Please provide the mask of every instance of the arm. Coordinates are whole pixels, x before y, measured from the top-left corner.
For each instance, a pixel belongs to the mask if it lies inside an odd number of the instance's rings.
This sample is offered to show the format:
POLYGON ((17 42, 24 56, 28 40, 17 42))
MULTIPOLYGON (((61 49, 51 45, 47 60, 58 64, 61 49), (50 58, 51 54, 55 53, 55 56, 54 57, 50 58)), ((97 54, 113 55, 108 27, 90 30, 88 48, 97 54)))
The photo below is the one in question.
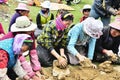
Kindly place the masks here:
POLYGON ((112 7, 112 2, 114 1, 110 0, 104 0, 106 1, 102 0, 105 2, 105 7, 106 11, 110 12, 112 15, 117 15, 117 10, 112 7))
POLYGON ((28 76, 31 78, 35 75, 35 73, 32 69, 31 65, 29 65, 29 64, 26 60, 24 56, 20 56, 19 58, 22 68, 26 71, 28 76))
POLYGON ((92 60, 94 55, 95 46, 96 42, 96 39, 92 38, 90 38, 88 51, 88 58, 92 60))
POLYGON ((41 14, 40 16, 39 12, 36 18, 36 23, 38 28, 41 29, 42 29, 41 18, 41 14))
POLYGON ((2 24, 0 22, 0 34, 5 34, 2 24))
POLYGON ((67 48, 70 53, 74 55, 77 55, 75 54, 79 53, 75 48, 75 46, 77 42, 79 34, 79 28, 76 28, 79 26, 75 27, 74 25, 73 29, 72 27, 68 34, 68 41, 69 39, 68 43, 67 48))
POLYGON ((28 79, 31 77, 27 76, 27 74, 24 69, 23 69, 19 60, 18 59, 14 67, 13 68, 13 69, 18 76, 18 77, 22 79, 23 79, 26 75, 28 79))
POLYGON ((75 46, 78 39, 78 37, 80 33, 79 26, 76 26, 76 27, 75 26, 69 31, 69 33, 68 33, 68 39, 69 39, 68 46, 67 46, 68 51, 79 59, 79 61, 84 61, 85 58, 87 57, 80 55, 80 53, 75 49, 75 46), (75 27, 75 28, 74 28, 75 27))
POLYGON ((54 16, 52 12, 51 14, 51 19, 49 20, 54 20, 54 16))
POLYGON ((40 62, 39 62, 36 49, 35 50, 31 50, 30 52, 30 56, 31 64, 32 67, 35 72, 40 71, 41 67, 40 62))

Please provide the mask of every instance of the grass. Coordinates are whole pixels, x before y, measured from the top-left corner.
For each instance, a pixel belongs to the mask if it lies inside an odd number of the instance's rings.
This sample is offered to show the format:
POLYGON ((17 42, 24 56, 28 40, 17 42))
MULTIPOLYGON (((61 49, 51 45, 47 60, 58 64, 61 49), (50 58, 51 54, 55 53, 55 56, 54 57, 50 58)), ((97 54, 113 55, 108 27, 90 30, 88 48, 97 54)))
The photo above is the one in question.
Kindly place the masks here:
MULTIPOLYGON (((79 18, 83 15, 82 14, 80 11, 85 4, 92 4, 93 0, 83 0, 78 4, 76 4, 72 3, 71 7, 75 9, 74 11, 70 11, 74 16, 74 23, 78 23, 79 22, 79 18)), ((4 11, 8 13, 12 16, 15 12, 14 10, 17 6, 18 3, 14 2, 16 1, 10 0, 9 1, 10 6, 1 5, 0 3, 0 6, 2 6, 4 11)), ((29 6, 30 12, 30 16, 35 24, 36 22, 35 19, 36 21, 36 16, 40 9, 40 7, 33 6, 29 6)), ((10 20, 9 18, 9 21, 7 21, 3 20, 0 16, 0 22, 1 22, 6 33, 7 33, 10 20)), ((54 14, 56 14, 56 11, 50 11, 54 14)), ((66 4, 66 3, 64 0, 63 2, 66 4)))

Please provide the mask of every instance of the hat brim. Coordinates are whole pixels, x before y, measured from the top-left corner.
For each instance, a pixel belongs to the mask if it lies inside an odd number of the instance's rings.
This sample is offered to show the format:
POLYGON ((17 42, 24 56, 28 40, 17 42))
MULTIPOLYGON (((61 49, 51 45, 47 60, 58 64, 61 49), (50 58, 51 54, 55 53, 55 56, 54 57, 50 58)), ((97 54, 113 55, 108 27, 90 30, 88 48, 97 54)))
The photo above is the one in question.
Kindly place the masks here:
POLYGON ((29 9, 23 8, 15 8, 15 10, 20 10, 31 11, 29 9))
POLYGON ((109 26, 115 29, 120 31, 120 22, 115 21, 115 22, 110 23, 109 26))
POLYGON ((47 6, 41 3, 40 7, 41 5, 41 7, 50 9, 50 6, 47 6))
POLYGON ((29 27, 25 28, 19 28, 15 26, 17 26, 15 22, 11 27, 11 32, 21 32, 30 31, 34 31, 37 27, 37 25, 33 23, 31 23, 31 25, 29 27))
MULTIPOLYGON (((101 36, 98 36, 98 37, 91 34, 85 26, 87 25, 84 25, 83 27, 83 31, 88 35, 93 38, 97 39, 101 36)), ((100 32, 101 34, 103 33, 101 32, 100 32)))

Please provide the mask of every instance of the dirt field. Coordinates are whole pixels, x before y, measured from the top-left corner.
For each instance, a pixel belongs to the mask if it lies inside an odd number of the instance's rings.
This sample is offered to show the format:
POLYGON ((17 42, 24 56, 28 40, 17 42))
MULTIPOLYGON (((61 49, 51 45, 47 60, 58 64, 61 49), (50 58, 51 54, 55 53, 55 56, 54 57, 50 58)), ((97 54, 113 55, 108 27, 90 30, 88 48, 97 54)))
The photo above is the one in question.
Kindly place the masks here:
MULTIPOLYGON (((70 71, 70 74, 65 76, 65 77, 60 80, 120 80, 120 66, 118 65, 114 65, 114 68, 113 65, 108 65, 107 64, 108 68, 103 70, 103 69, 104 68, 100 69, 99 65, 97 69, 89 68, 80 68, 80 66, 76 66, 70 65, 68 67, 70 71)), ((52 74, 52 69, 54 68, 50 67, 47 67, 49 68, 42 68, 42 72, 45 74, 46 78, 45 80, 59 80, 58 77, 53 77, 52 74)), ((105 64, 102 65, 102 66, 103 67, 105 64)))

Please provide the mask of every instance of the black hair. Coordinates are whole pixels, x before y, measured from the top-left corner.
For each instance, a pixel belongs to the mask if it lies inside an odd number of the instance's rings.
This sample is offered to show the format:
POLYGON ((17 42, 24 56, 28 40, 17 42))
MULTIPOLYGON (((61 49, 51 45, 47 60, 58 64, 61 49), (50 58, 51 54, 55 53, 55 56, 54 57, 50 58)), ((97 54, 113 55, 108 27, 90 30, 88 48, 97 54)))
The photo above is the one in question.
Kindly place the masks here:
POLYGON ((58 14, 62 14, 66 12, 68 12, 68 10, 64 9, 58 9, 56 14, 56 18, 58 14))
POLYGON ((72 22, 74 18, 73 15, 69 12, 65 12, 62 14, 61 15, 62 22, 64 20, 69 21, 67 20, 72 20, 72 22))
POLYGON ((23 46, 24 45, 28 46, 28 49, 31 50, 32 48, 33 42, 23 42, 23 46))
POLYGON ((83 9, 83 12, 88 11, 90 12, 91 9, 89 8, 87 9, 83 9))

